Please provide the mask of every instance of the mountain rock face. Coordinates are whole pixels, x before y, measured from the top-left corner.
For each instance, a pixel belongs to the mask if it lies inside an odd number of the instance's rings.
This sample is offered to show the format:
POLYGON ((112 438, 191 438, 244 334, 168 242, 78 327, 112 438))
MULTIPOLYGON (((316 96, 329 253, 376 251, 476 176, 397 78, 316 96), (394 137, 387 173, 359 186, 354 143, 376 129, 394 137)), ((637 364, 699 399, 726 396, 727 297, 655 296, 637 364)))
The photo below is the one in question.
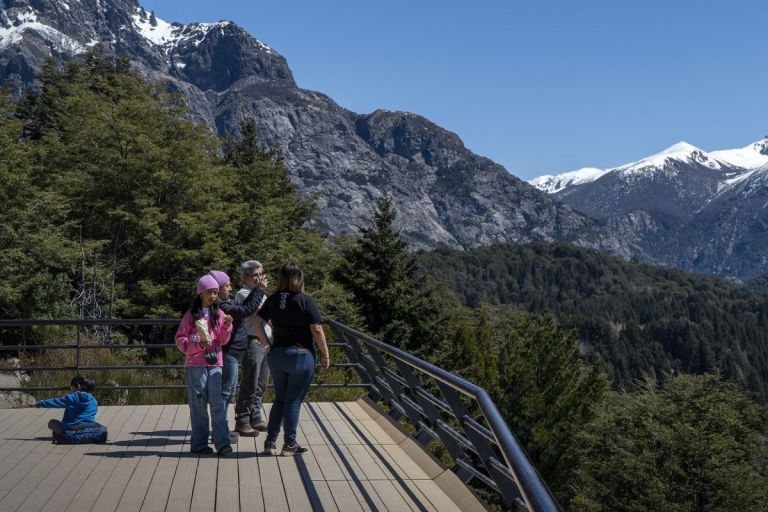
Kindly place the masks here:
POLYGON ((749 279, 768 271, 768 138, 743 148, 708 153, 686 143, 679 143, 658 154, 630 164, 600 172, 586 173, 575 172, 557 176, 544 176, 531 182, 541 189, 548 191, 577 210, 604 221, 615 235, 629 243, 637 257, 697 272, 714 273, 745 279, 749 279))
POLYGON ((181 92, 198 117, 222 134, 235 133, 243 116, 255 118, 263 143, 281 151, 294 184, 302 194, 316 197, 321 211, 313 222, 328 233, 357 233, 357 227, 371 224, 373 200, 383 193, 391 194, 400 213, 401 230, 414 248, 450 247, 467 248, 490 243, 561 240, 630 257, 627 247, 610 234, 604 226, 510 175, 500 166, 467 150, 459 137, 414 114, 380 110, 364 116, 344 109, 326 95, 298 88, 284 57, 227 20, 217 23, 169 24, 143 9, 135 0, 3 0, 0 10, 0 79, 10 80, 18 92, 32 85, 46 58, 69 59, 98 44, 107 53, 126 53, 143 73, 153 79, 167 80, 170 87, 181 92))

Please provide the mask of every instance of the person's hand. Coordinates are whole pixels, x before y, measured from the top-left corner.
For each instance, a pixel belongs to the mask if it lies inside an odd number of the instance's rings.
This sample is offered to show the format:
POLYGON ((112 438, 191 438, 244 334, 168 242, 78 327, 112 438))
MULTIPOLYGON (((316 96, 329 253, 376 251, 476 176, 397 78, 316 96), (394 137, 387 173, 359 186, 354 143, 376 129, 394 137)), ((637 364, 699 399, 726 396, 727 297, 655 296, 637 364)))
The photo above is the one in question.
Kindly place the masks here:
POLYGON ((224 324, 225 326, 229 326, 232 325, 233 321, 233 319, 231 315, 224 315, 224 324))
POLYGON ((258 275, 255 279, 255 288, 258 288, 265 291, 268 285, 268 278, 266 274, 260 274, 262 275, 258 275))
POLYGON ((320 359, 321 366, 325 369, 328 369, 330 365, 330 359, 328 355, 322 355, 320 359))

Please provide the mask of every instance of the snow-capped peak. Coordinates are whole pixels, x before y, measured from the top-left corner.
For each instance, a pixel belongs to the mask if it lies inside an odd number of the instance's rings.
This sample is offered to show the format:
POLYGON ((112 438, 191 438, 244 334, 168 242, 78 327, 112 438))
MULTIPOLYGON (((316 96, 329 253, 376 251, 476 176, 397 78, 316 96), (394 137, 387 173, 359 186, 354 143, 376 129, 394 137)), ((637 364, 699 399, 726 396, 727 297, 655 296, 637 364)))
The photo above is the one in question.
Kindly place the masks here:
POLYGON ((719 160, 747 169, 753 169, 768 164, 768 137, 742 148, 736 149, 714 151, 710 154, 719 160))
POLYGON ((590 182, 594 181, 609 171, 591 167, 587 167, 557 175, 544 175, 533 179, 527 182, 540 190, 551 194, 558 192, 568 187, 590 182))
MULTIPOLYGON (((545 175, 533 179, 528 182, 539 189, 548 193, 557 193, 571 186, 592 182, 609 173, 616 173, 626 177, 634 177, 647 176, 660 171, 677 173, 677 163, 695 164, 715 170, 727 168, 727 159, 720 159, 682 140, 658 153, 634 162, 605 170, 589 167, 557 175, 545 175)), ((768 140, 765 140, 763 150, 768 154, 768 140)), ((756 143, 749 147, 754 152, 760 143, 756 143)), ((768 163, 768 156, 764 156, 768 163)))

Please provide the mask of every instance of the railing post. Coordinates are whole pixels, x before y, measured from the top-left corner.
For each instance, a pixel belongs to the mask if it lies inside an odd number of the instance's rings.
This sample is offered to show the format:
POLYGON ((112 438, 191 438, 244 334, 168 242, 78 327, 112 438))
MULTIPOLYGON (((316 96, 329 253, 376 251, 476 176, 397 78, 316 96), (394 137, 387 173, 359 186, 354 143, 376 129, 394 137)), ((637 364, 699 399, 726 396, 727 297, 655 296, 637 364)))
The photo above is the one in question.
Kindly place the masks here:
POLYGON ((81 362, 80 358, 81 350, 80 352, 81 342, 81 324, 79 323, 77 324, 76 339, 76 375, 80 375, 80 370, 81 362))

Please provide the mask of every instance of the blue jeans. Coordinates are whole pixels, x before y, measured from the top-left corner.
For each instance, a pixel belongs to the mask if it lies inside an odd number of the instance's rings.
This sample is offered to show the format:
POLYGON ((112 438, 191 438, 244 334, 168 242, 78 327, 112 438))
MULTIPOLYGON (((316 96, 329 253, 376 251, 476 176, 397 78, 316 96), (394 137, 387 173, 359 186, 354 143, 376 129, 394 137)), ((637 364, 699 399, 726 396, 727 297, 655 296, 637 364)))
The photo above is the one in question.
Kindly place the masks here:
POLYGON ((263 395, 266 389, 270 372, 267 361, 267 352, 257 339, 256 339, 249 341, 246 355, 243 361, 243 369, 241 383, 235 410, 237 427, 241 427, 261 421, 262 417, 261 411, 263 395))
POLYGON ((186 370, 187 384, 187 393, 190 410, 191 429, 190 450, 195 453, 208 446, 209 426, 208 406, 210 405, 210 411, 217 451, 229 444, 229 434, 226 423, 225 410, 222 406, 221 396, 222 382, 222 367, 187 366, 186 370))
POLYGON ((275 389, 275 398, 270 412, 267 430, 267 441, 275 442, 280 431, 281 422, 284 429, 284 443, 291 445, 295 443, 301 404, 309 388, 315 369, 316 357, 313 351, 295 346, 288 347, 275 347, 268 354, 267 358, 275 389))
POLYGON ((222 403, 226 414, 228 405, 230 404, 235 392, 238 375, 239 360, 225 351, 223 355, 222 392, 222 403))

